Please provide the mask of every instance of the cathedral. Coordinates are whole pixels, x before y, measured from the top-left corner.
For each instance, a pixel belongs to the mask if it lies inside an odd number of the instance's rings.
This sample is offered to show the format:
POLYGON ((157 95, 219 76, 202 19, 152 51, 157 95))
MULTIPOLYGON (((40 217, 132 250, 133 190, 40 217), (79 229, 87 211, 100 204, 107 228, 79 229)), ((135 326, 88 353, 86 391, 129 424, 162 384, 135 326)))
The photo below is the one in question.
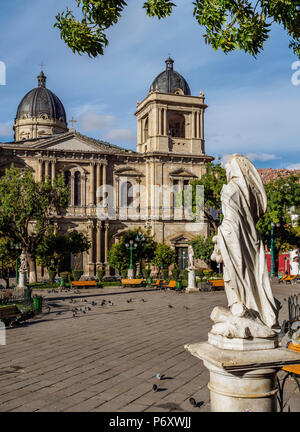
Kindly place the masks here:
MULTIPOLYGON (((107 275, 111 273, 108 263, 108 252, 113 243, 117 243, 125 230, 134 228, 149 229, 159 243, 166 242, 176 250, 180 268, 186 267, 188 242, 199 234, 208 235, 207 223, 192 220, 186 215, 183 204, 176 201, 174 192, 179 193, 192 181, 200 178, 206 169, 206 164, 214 158, 205 154, 204 117, 206 107, 204 94, 201 90, 199 96, 192 96, 188 83, 174 68, 174 61, 169 57, 165 62, 165 68, 153 81, 145 98, 137 103, 135 115, 137 119, 137 150, 128 150, 101 140, 90 138, 77 132, 73 126, 69 130, 64 106, 58 97, 47 88, 45 75, 42 71, 38 77, 37 87, 27 93, 19 104, 14 124, 14 142, 0 143, 0 173, 13 164, 19 168, 29 167, 33 171, 37 181, 41 181, 48 177, 52 181, 58 173, 62 173, 69 187, 69 205, 65 215, 57 219, 56 228, 64 232, 73 229, 86 233, 91 243, 90 251, 81 255, 80 265, 86 276, 93 276, 99 266, 105 269, 107 275)), ((67 271, 74 267, 74 257, 70 254, 63 265, 67 271)))

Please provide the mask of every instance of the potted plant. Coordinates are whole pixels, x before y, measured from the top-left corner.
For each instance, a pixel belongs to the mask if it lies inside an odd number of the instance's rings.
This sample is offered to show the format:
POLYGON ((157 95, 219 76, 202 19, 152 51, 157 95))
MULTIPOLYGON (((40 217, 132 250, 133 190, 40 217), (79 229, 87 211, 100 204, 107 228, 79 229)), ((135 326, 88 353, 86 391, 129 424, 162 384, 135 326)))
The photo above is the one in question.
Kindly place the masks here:
POLYGON ((73 280, 75 281, 79 281, 84 272, 83 270, 75 269, 73 269, 72 272, 73 280))

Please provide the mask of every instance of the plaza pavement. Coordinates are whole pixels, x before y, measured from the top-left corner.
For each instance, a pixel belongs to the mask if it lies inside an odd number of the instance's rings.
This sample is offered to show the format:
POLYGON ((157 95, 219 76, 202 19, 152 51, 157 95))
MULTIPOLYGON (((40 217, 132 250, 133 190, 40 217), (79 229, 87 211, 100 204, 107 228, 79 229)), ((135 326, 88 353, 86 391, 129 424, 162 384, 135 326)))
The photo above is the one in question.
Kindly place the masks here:
MULTIPOLYGON (((204 412, 209 410, 208 372, 201 361, 192 356, 184 350, 184 344, 207 340, 207 334, 212 324, 209 317, 214 305, 227 305, 224 291, 191 294, 113 287, 103 289, 81 290, 81 294, 43 293, 51 306, 50 314, 37 316, 22 327, 7 329, 7 346, 0 346, 0 411, 31 412, 35 411, 68 412, 72 411, 137 412, 180 412, 189 411, 204 412), (73 318, 71 309, 75 306, 81 308, 88 305, 92 309, 84 314, 80 311, 77 318, 73 318), (190 397, 195 398, 199 406, 193 407, 189 402, 190 397), (100 306, 103 299, 112 301, 113 305, 100 306), (155 378, 156 373, 165 374, 165 379, 160 381, 155 378), (152 384, 158 384, 159 391, 152 391, 152 384), (97 302, 96 306, 91 306, 91 301, 97 302), (72 296, 77 303, 70 302, 72 296)), ((287 317, 287 295, 300 292, 300 284, 290 285, 273 285, 273 292, 283 306, 280 312, 280 322, 287 317)), ((293 379, 287 379, 285 395, 285 411, 300 411, 300 396, 293 379)), ((279 377, 285 376, 280 372, 279 377)))

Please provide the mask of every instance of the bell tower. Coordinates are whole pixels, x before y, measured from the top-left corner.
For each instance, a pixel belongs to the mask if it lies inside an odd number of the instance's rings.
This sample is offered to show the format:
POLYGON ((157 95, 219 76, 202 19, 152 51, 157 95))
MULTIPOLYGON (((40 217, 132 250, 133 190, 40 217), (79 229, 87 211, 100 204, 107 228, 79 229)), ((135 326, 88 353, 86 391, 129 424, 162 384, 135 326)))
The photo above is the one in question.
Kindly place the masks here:
POLYGON ((170 57, 165 61, 166 65, 165 70, 154 79, 147 97, 141 102, 137 102, 137 110, 135 114, 137 118, 138 128, 138 136, 137 151, 141 153, 155 152, 172 153, 180 153, 198 155, 205 154, 204 125, 204 115, 206 107, 204 93, 201 91, 198 97, 191 95, 189 86, 185 79, 177 72, 173 68, 174 62, 170 57))

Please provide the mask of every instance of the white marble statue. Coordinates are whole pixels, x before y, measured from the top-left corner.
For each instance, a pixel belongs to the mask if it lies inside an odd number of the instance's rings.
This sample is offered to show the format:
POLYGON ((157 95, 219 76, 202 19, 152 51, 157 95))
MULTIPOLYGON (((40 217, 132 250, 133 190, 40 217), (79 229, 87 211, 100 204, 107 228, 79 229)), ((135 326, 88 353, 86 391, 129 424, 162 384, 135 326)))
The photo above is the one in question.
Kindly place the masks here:
POLYGON ((193 270, 195 269, 194 262, 194 251, 192 245, 188 245, 188 269, 192 269, 193 270))
POLYGON ((278 328, 278 307, 272 294, 263 245, 256 228, 257 221, 266 212, 267 202, 265 190, 259 174, 253 164, 245 156, 234 154, 229 159, 225 166, 227 178, 227 185, 222 186, 221 197, 223 220, 214 239, 215 247, 211 258, 218 263, 223 262, 223 273, 225 289, 229 310, 217 306, 213 311, 211 317, 215 324, 210 333, 230 338, 267 338, 274 337, 278 328))

